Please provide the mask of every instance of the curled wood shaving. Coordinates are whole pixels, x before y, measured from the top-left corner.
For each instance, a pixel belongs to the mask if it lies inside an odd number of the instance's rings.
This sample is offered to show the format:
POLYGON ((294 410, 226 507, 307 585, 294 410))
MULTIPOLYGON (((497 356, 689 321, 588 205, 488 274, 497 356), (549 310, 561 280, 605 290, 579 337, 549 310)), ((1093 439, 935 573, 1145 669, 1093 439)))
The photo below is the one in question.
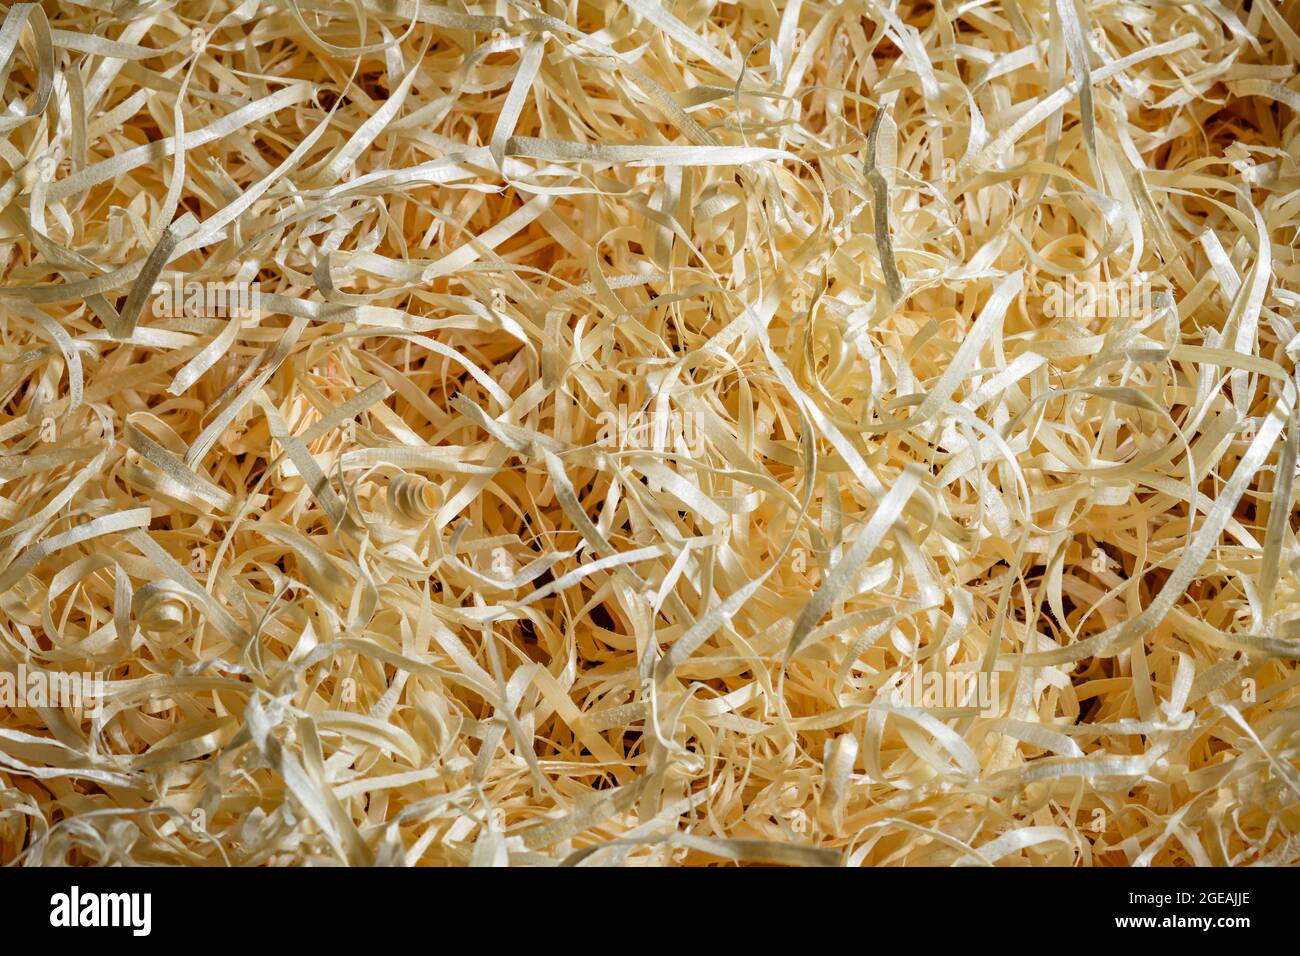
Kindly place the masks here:
POLYGON ((56 2, 11 4, 0 21, 0 673, 102 675, 103 706, 0 706, 0 862, 102 864, 1246 865, 1300 860, 1300 545, 1296 538, 1300 45, 1297 0, 1183 4, 1054 0, 964 3, 414 2, 56 2))

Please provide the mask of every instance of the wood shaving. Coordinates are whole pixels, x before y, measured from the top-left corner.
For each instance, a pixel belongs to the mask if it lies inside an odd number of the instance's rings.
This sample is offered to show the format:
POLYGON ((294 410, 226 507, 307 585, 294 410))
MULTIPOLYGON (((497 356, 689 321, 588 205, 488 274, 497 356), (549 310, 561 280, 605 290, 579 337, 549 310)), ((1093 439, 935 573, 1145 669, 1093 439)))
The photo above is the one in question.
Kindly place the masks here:
POLYGON ((1300 862, 1300 545, 1296 536, 1300 49, 1298 0, 1171 4, 1129 0, 546 2, 51 0, 10 5, 0 25, 0 673, 101 679, 97 705, 25 697, 0 709, 0 863, 220 865, 1250 865, 1300 862))

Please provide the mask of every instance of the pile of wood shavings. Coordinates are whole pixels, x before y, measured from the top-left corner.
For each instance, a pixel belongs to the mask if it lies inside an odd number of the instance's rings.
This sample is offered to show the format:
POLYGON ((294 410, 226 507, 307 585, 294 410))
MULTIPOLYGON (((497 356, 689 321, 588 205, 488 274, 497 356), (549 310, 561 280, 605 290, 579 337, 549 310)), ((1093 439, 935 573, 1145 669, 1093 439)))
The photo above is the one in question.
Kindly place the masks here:
POLYGON ((6 112, 0 118, 0 669, 102 674, 104 705, 0 710, 0 862, 32 864, 551 864, 1146 865, 1289 863, 1300 859, 1300 547, 1291 521, 1297 445, 1300 4, 1066 0, 696 2, 128 2, 13 4, 0 26, 6 112), (189 286, 256 292, 246 315, 201 299, 169 309, 189 286), (988 706, 899 690, 962 683, 995 689, 988 706), (1089 296, 1135 289, 1111 309, 1089 296))

